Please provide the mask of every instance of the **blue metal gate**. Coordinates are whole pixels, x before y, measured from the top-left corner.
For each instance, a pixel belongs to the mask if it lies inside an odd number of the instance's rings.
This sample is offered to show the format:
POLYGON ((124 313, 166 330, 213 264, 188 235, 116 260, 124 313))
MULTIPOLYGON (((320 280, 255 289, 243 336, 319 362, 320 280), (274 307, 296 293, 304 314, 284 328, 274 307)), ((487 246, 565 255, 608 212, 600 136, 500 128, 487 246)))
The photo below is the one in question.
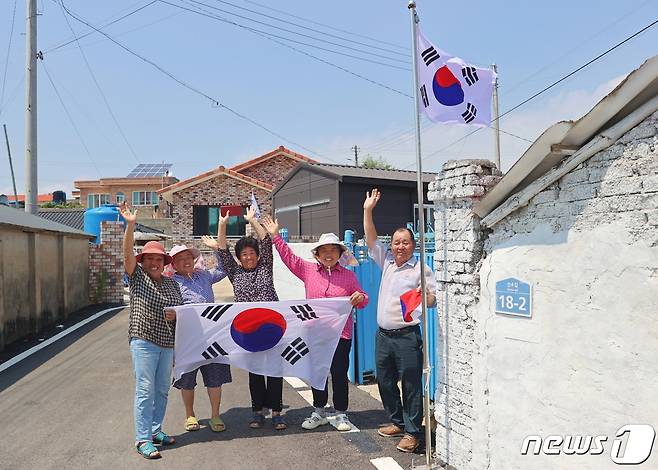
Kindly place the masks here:
MULTIPOLYGON (((357 311, 354 320, 354 336, 353 345, 350 355, 350 363, 348 373, 349 378, 353 383, 362 384, 376 379, 375 348, 375 335, 377 328, 377 322, 376 317, 379 286, 381 278, 381 270, 368 255, 367 247, 351 243, 350 237, 346 236, 346 243, 350 248, 359 262, 359 266, 354 267, 353 269, 361 285, 368 295, 370 300, 368 305, 365 309, 357 311)), ((435 390, 440 356, 438 318, 436 308, 431 308, 427 311, 429 322, 429 344, 423 346, 429 347, 430 361, 432 368, 430 378, 430 390, 435 390)), ((426 264, 433 270, 434 243, 426 243, 426 264)), ((420 253, 415 253, 417 259, 420 253)))

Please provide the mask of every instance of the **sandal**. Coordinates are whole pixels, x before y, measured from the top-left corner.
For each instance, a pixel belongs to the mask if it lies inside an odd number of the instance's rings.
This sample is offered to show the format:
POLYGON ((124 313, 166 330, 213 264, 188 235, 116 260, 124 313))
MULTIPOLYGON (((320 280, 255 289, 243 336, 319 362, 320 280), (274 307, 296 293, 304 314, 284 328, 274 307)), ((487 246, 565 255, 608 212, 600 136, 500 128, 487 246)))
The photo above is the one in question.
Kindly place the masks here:
POLYGON ((224 422, 222 421, 221 417, 217 417, 215 418, 211 418, 209 422, 211 430, 215 432, 220 432, 225 431, 226 427, 224 422))
POLYGON ((200 426, 198 421, 196 417, 195 416, 191 416, 186 419, 185 423, 185 427, 186 431, 196 431, 200 429, 200 426))
POLYGON ((283 430, 287 428, 287 424, 283 415, 273 415, 272 418, 272 423, 274 427, 275 430, 283 430))
POLYGON ((147 459, 157 459, 161 458, 161 455, 157 449, 153 444, 153 443, 149 441, 145 441, 140 444, 136 445, 136 449, 138 453, 147 459))
POLYGON ((252 418, 252 419, 249 424, 249 428, 255 429, 262 428, 264 424, 265 420, 265 418, 263 414, 259 413, 255 413, 252 418))
POLYGON ((160 431, 152 437, 153 444, 160 445, 168 446, 169 445, 173 445, 175 442, 175 438, 166 434, 165 432, 161 431, 160 431))

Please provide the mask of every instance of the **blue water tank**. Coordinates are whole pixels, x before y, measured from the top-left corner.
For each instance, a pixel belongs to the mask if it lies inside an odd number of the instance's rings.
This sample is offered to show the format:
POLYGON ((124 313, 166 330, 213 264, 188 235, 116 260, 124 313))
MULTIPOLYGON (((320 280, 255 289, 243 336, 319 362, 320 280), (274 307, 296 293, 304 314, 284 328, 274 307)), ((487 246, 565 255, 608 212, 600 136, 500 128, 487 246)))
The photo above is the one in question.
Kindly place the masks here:
POLYGON ((289 242, 289 232, 287 228, 282 228, 279 230, 279 234, 281 237, 286 243, 289 242))
POLYGON ((59 191, 55 191, 52 193, 53 201, 54 203, 59 204, 65 204, 66 202, 66 194, 64 191, 58 190, 59 191))
POLYGON ((101 225, 102 221, 124 221, 123 217, 121 216, 117 205, 111 204, 107 204, 96 208, 86 210, 84 214, 84 220, 83 231, 87 233, 95 235, 94 243, 100 243, 101 225))
POLYGON ((344 233, 344 242, 347 243, 354 243, 354 237, 355 233, 353 230, 347 229, 344 233))

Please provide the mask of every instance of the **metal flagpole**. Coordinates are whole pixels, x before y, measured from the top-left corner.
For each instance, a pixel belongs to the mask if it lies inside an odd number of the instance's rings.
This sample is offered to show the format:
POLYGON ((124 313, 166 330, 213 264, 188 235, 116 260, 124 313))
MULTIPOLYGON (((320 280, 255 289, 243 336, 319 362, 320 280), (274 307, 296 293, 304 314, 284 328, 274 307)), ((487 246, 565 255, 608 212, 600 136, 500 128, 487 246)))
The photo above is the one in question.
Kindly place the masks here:
POLYGON ((416 5, 414 1, 410 0, 408 6, 410 12, 412 36, 413 76, 414 100, 414 109, 417 170, 417 181, 419 233, 421 282, 422 302, 423 336, 423 370, 424 410, 426 457, 426 468, 431 469, 432 450, 431 441, 432 435, 430 409, 430 393, 429 388, 431 367, 429 361, 429 324, 427 316, 427 299, 425 269, 425 237, 424 196, 423 189, 420 132, 420 113, 418 95, 417 46, 416 28, 418 20, 415 9, 416 5))
POLYGON ((18 208, 18 199, 15 179, 12 160, 11 154, 10 145, 7 132, 6 124, 3 124, 5 138, 10 168, 12 180, 14 195, 15 207, 18 208))
MULTIPOLYGON (((498 79, 496 75, 496 78, 493 91, 493 108, 494 120, 493 120, 495 152, 495 162, 498 170, 502 171, 501 166, 500 143, 499 117, 498 94, 498 79)), ((497 74, 497 68, 496 63, 492 65, 493 72, 497 74)))

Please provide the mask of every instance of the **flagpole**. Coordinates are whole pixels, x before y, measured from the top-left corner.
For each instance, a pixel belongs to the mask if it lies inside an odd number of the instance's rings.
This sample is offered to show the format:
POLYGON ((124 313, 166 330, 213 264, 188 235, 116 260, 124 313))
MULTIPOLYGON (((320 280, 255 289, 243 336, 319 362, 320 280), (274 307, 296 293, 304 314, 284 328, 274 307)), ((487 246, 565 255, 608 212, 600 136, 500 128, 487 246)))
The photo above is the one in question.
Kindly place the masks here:
POLYGON ((501 165, 500 144, 499 114, 498 95, 498 87, 497 68, 496 64, 492 64, 492 69, 496 76, 495 82, 493 90, 493 110, 494 118, 493 122, 494 126, 495 162, 498 170, 502 171, 501 165))
POLYGON ((416 5, 414 0, 409 0, 408 7, 410 12, 412 39, 413 73, 414 106, 415 131, 417 170, 417 182, 419 233, 420 257, 419 261, 420 265, 421 295, 423 330, 423 386, 424 394, 423 403, 424 407, 426 468, 431 469, 432 448, 431 439, 432 435, 430 409, 430 393, 429 388, 431 367, 429 361, 429 327, 427 315, 427 300, 425 270, 425 236, 424 197, 422 175, 421 142, 420 137, 420 113, 418 97, 417 44, 416 28, 418 20, 416 12, 416 5))

